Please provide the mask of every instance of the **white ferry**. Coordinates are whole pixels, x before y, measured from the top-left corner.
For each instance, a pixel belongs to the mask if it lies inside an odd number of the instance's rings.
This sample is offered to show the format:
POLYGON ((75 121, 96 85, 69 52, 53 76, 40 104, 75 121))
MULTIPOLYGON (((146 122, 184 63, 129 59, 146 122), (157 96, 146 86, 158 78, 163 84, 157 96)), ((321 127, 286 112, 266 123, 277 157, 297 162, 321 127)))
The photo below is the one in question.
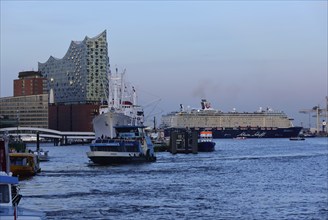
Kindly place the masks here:
POLYGON ((145 126, 133 126, 128 125, 124 126, 115 126, 116 136, 112 138, 108 136, 104 136, 103 138, 96 138, 90 146, 90 152, 86 152, 88 157, 93 163, 101 165, 118 164, 134 163, 143 162, 155 162, 156 158, 152 141, 148 136, 145 131, 145 126))

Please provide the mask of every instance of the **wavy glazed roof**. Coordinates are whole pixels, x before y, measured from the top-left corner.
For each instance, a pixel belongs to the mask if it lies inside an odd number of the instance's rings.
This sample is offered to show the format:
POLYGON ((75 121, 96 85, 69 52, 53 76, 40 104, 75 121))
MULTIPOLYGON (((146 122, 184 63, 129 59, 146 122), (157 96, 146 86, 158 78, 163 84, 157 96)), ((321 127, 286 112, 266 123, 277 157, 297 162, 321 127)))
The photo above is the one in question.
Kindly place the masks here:
POLYGON ((89 38, 91 37, 86 36, 83 41, 74 41, 72 40, 68 49, 65 55, 61 58, 57 58, 51 55, 46 62, 43 63, 39 62, 39 66, 40 64, 43 65, 47 63, 47 62, 56 61, 60 61, 64 59, 68 56, 69 52, 75 47, 81 47, 85 45, 87 41, 95 41, 102 37, 106 39, 106 30, 103 31, 103 32, 94 37, 89 38))

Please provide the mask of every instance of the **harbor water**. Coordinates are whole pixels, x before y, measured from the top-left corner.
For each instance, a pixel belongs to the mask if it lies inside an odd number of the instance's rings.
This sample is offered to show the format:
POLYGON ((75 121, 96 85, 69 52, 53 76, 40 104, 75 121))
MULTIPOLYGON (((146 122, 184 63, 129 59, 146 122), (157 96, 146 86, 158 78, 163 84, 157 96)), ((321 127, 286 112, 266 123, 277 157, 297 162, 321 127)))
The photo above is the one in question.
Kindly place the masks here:
MULTIPOLYGON (((216 139, 216 152, 192 154, 179 154, 173 155, 167 152, 157 152, 157 162, 135 165, 105 166, 95 166, 90 163, 85 153, 89 150, 89 145, 71 146, 53 146, 49 144, 41 144, 41 148, 49 151, 50 161, 41 163, 42 172, 32 178, 20 182, 21 193, 23 197, 20 203, 21 207, 43 211, 49 219, 207 219, 328 219, 328 138, 309 138, 304 141, 291 141, 287 139, 248 139, 244 140, 226 139, 216 139)), ((35 145, 30 145, 30 149, 35 149, 35 145)))

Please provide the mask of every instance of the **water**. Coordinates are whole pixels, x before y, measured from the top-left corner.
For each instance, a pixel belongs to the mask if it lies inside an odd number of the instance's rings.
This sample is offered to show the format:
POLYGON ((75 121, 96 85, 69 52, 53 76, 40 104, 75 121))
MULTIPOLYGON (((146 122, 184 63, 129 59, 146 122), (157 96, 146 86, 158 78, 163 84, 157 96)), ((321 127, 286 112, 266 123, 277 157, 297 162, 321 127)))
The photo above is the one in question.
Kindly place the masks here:
POLYGON ((286 139, 278 139, 216 140, 216 151, 211 153, 187 154, 181 154, 173 155, 167 152, 157 153, 157 162, 153 163, 137 165, 105 166, 90 166, 86 154, 89 146, 68 146, 56 147, 49 145, 41 147, 45 150, 49 150, 50 161, 41 163, 42 172, 33 178, 20 182, 23 197, 20 204, 22 207, 44 211, 49 219, 207 219, 328 219, 328 138, 310 138, 303 141, 290 141, 286 139))

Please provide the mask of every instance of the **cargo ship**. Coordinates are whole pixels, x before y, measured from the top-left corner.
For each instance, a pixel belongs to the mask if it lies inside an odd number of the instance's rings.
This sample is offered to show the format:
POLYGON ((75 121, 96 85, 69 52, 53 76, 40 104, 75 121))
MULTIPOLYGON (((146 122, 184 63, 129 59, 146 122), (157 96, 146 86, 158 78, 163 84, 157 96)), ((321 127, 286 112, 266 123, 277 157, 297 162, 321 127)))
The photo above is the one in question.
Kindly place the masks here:
POLYGON ((144 112, 141 106, 137 105, 137 95, 135 90, 133 86, 129 85, 124 79, 125 71, 119 74, 116 68, 116 73, 112 74, 111 72, 109 75, 109 95, 108 99, 105 103, 100 106, 99 110, 99 114, 94 117, 92 122, 95 135, 95 139, 100 138, 112 138, 116 136, 114 126, 133 125, 143 125, 144 112))
POLYGON ((183 105, 180 105, 180 112, 172 112, 166 115, 162 116, 162 127, 164 130, 165 136, 169 136, 171 131, 177 128, 181 129, 182 128, 200 131, 212 131, 213 137, 214 139, 223 138, 236 138, 240 137, 251 138, 289 138, 298 136, 302 128, 300 127, 293 126, 292 121, 285 113, 280 111, 278 112, 268 108, 264 110, 260 108, 258 111, 252 112, 238 112, 234 110, 230 112, 224 112, 211 108, 211 104, 205 99, 201 99, 201 109, 184 110, 183 105))

